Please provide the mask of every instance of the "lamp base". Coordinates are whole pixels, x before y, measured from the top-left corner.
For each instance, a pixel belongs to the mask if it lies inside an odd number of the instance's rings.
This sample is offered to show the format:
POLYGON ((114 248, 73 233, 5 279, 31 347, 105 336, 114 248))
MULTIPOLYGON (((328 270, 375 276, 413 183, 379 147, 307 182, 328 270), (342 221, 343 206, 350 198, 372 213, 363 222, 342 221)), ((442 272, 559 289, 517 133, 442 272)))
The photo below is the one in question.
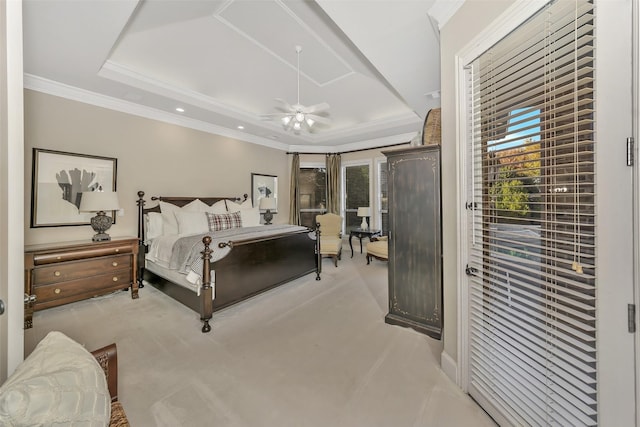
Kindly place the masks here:
POLYGON ((112 239, 106 232, 112 225, 112 221, 111 217, 107 216, 104 211, 98 211, 96 216, 91 218, 91 225, 93 229, 96 233, 91 240, 95 242, 100 241, 107 241, 112 239))
POLYGON ((368 225, 366 219, 366 217, 362 217, 362 222, 360 226, 361 229, 366 230, 368 229, 368 225))
POLYGON ((264 213, 263 216, 265 221, 265 225, 271 225, 271 220, 273 219, 273 215, 268 208, 264 213))
POLYGON ((105 233, 97 233, 99 234, 95 234, 92 238, 92 241, 96 242, 103 241, 107 241, 111 240, 111 236, 105 233))

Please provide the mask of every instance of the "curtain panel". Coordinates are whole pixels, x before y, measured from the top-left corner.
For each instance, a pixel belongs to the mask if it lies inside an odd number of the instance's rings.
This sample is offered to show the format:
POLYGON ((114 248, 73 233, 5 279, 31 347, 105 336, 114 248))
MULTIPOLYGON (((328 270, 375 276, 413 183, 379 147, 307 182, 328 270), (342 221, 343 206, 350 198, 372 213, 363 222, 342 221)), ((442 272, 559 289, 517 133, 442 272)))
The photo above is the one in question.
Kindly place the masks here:
POLYGON ((340 154, 327 154, 326 161, 327 187, 327 212, 331 213, 340 214, 340 178, 341 158, 340 154))
POLYGON ((290 196, 289 219, 289 223, 293 225, 300 225, 300 220, 299 197, 298 190, 299 186, 300 164, 299 154, 295 152, 292 156, 291 173, 290 196))

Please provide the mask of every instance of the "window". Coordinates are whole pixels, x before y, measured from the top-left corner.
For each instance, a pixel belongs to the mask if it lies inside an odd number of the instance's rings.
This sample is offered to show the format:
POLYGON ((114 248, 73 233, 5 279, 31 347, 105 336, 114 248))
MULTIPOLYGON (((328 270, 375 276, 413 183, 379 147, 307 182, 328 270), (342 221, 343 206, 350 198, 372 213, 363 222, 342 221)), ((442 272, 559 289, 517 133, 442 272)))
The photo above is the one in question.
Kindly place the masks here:
MULTIPOLYGON (((345 233, 349 233, 353 229, 359 228, 362 221, 357 215, 358 207, 370 207, 370 169, 369 164, 359 164, 355 165, 348 165, 343 167, 343 186, 344 192, 343 197, 344 215, 343 215, 345 223, 344 225, 345 233)), ((371 225, 371 218, 367 218, 367 222, 371 225)))
POLYGON ((377 186, 378 190, 377 217, 378 218, 376 227, 381 229, 383 235, 388 235, 388 224, 389 220, 388 205, 387 176, 387 161, 378 161, 377 165, 378 175, 378 181, 377 186))
POLYGON ((302 226, 306 226, 314 229, 316 225, 315 219, 316 215, 326 213, 326 167, 301 167, 299 178, 299 190, 300 222, 302 226))

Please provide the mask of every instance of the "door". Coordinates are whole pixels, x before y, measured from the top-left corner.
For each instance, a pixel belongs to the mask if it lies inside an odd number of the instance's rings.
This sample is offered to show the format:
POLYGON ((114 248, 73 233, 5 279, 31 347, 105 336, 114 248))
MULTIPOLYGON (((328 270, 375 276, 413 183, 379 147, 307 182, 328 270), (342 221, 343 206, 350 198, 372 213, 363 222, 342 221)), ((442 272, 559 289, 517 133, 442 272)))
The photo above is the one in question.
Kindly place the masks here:
POLYGON ((24 195, 23 100, 22 63, 22 3, 18 1, 0 2, 0 25, 3 35, 0 47, 0 297, 6 305, 6 310, 0 317, 0 384, 11 373, 22 360, 23 356, 23 290, 24 286, 23 273, 24 195))
POLYGON ((468 119, 466 145, 468 228, 468 391, 502 425, 634 425, 633 336, 626 329, 626 308, 633 300, 631 170, 625 166, 625 140, 631 131, 630 1, 600 2, 550 2, 465 66, 468 119))

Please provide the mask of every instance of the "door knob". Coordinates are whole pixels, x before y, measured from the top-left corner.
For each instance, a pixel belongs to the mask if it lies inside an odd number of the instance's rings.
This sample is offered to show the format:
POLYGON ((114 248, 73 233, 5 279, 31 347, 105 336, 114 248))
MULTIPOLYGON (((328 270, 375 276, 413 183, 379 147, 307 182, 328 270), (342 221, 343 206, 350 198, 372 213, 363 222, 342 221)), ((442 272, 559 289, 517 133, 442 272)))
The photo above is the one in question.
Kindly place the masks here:
POLYGON ((0 315, 4 314, 5 310, 5 305, 3 301, 3 300, 0 299, 0 315))

